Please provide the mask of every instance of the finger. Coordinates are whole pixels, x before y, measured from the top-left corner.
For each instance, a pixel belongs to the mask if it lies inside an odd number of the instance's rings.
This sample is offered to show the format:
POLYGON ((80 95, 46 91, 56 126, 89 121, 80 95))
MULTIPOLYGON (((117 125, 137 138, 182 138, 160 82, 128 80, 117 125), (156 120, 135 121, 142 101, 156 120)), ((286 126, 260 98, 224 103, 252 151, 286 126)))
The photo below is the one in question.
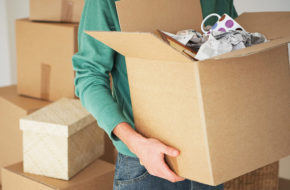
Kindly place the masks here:
POLYGON ((161 162, 160 168, 161 166, 161 172, 163 176, 163 178, 164 178, 172 182, 182 181, 185 180, 185 179, 175 174, 168 166, 163 159, 161 162))
POLYGON ((172 147, 164 145, 162 149, 162 152, 167 155, 174 157, 177 157, 180 153, 178 150, 172 147))

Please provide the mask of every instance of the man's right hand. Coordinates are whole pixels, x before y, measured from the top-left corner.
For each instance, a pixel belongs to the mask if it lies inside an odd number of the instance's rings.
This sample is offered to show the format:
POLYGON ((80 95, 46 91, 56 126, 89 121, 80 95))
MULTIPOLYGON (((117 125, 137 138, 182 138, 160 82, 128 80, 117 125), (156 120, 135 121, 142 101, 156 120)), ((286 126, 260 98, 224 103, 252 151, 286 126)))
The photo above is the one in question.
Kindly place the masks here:
POLYGON ((147 170, 151 175, 166 179, 167 180, 173 182, 183 181, 185 179, 175 174, 169 167, 164 160, 165 154, 172 157, 176 157, 179 155, 179 151, 177 149, 168 146, 156 139, 150 138, 146 138, 137 132, 127 123, 121 123, 114 129, 113 133, 121 139, 128 147, 134 154, 136 154, 140 161, 140 162, 147 170))

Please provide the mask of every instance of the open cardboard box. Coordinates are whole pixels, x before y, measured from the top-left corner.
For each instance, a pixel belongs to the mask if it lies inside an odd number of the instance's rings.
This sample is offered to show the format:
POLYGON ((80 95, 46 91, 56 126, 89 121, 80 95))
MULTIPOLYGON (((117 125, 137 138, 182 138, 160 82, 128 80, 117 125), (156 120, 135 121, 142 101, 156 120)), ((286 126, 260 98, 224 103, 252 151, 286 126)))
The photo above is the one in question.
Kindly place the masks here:
POLYGON ((247 13, 238 18, 238 22, 250 32, 261 32, 272 41, 232 52, 204 61, 194 61, 190 59, 171 47, 158 36, 152 33, 157 29, 173 33, 185 29, 199 29, 202 18, 199 0, 123 0, 117 3, 117 6, 122 32, 91 31, 87 33, 125 56, 126 62, 135 124, 138 131, 148 137, 156 138, 169 145, 178 148, 181 152, 180 156, 176 158, 167 157, 167 161, 176 173, 186 178, 211 185, 220 184, 278 160, 290 154, 290 116, 290 82, 288 52, 287 44, 290 39, 290 27, 285 24, 290 22, 290 13, 247 13))

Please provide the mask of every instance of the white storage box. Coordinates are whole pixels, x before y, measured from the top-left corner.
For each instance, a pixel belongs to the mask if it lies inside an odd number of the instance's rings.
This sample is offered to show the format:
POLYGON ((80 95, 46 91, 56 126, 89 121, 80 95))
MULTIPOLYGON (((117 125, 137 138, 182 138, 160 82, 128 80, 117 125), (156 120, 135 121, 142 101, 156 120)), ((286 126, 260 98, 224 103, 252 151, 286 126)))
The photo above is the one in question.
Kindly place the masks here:
POLYGON ((61 179, 68 180, 77 173, 98 158, 104 153, 104 131, 98 127, 96 120, 82 107, 79 100, 71 99, 62 99, 54 103, 37 111, 30 115, 20 119, 20 128, 23 132, 23 152, 24 172, 26 172, 61 179))

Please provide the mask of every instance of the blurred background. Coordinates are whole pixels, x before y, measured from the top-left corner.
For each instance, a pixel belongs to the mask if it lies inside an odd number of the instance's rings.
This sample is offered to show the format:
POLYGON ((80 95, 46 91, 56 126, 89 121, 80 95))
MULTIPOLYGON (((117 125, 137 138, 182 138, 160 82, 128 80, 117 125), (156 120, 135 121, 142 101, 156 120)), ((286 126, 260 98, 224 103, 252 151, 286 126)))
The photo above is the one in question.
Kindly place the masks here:
MULTIPOLYGON (((16 74, 17 69, 16 66, 16 58, 15 35, 15 19, 20 18, 28 17, 29 13, 29 0, 0 0, 0 87, 9 85, 16 84, 17 79, 16 74)), ((290 0, 236 0, 235 3, 236 8, 239 14, 244 12, 269 11, 290 11, 290 0)), ((280 160, 280 177, 287 179, 290 179, 290 157, 280 160)), ((283 26, 280 27, 279 30, 283 30, 283 26)))

